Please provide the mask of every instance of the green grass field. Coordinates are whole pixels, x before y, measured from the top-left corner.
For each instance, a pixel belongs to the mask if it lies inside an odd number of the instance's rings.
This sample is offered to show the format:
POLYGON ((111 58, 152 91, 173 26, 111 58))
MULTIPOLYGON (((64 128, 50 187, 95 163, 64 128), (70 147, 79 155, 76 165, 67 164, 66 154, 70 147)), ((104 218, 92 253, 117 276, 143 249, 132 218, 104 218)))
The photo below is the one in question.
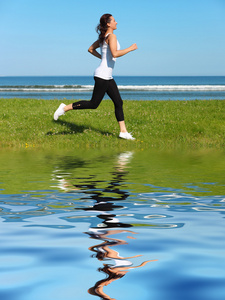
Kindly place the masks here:
MULTIPOLYGON (((114 113, 114 109, 112 101, 108 100, 103 101, 97 110, 83 110, 71 111, 61 117, 57 122, 53 120, 53 115, 61 101, 55 100, 13 99, 0 99, 1 106, 0 117, 0 125, 1 131, 0 144, 0 148, 22 149, 20 148, 52 149, 60 148, 64 149, 89 148, 105 148, 121 150, 134 149, 176 149, 180 148, 189 149, 206 149, 213 148, 222 150, 225 146, 225 100, 219 100, 171 101, 124 101, 124 105, 125 119, 128 131, 131 132, 136 139, 135 141, 127 141, 118 138, 119 128, 114 113)), ((72 101, 65 100, 64 103, 68 105, 72 101)))

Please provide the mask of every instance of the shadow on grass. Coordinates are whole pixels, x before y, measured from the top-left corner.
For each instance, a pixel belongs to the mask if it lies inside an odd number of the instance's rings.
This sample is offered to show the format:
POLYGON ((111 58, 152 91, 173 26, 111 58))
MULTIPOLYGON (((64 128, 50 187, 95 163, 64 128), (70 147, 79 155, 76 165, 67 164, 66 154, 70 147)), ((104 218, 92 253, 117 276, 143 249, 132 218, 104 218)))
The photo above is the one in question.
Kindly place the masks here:
MULTIPOLYGON (((82 133, 86 131, 84 130, 92 130, 102 134, 103 135, 113 135, 112 133, 104 130, 100 130, 95 128, 91 126, 78 125, 70 122, 59 120, 58 119, 57 124, 62 126, 66 126, 69 130, 65 130, 55 133, 51 131, 49 131, 45 134, 48 136, 49 135, 66 135, 70 134, 82 133)), ((53 121, 51 121, 55 124, 57 122, 53 121)))

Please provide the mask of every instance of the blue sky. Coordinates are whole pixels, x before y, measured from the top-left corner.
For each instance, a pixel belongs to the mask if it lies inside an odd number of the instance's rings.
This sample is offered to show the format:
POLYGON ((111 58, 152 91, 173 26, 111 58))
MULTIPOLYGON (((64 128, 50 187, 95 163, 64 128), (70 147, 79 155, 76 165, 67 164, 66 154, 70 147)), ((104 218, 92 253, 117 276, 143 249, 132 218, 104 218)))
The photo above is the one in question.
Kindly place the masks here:
POLYGON ((93 75, 94 69, 99 65, 99 60, 88 53, 87 48, 98 38, 95 29, 101 15, 109 12, 114 16, 118 24, 115 32, 122 48, 126 48, 136 41, 139 49, 123 57, 117 59, 114 75, 141 75, 160 76, 225 75, 225 0, 116 0, 112 1, 70 0, 0 0, 0 76, 49 75, 93 75))

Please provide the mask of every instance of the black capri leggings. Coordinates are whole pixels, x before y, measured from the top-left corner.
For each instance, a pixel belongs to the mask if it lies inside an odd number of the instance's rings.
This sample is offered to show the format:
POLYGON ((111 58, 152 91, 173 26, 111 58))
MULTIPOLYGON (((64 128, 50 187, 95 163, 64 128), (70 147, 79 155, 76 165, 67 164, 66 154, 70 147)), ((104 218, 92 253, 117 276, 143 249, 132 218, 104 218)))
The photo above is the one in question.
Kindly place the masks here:
POLYGON ((120 121, 124 121, 123 106, 123 102, 120 95, 118 88, 114 80, 115 79, 105 80, 94 76, 95 84, 91 100, 89 101, 83 100, 76 102, 72 104, 73 109, 96 109, 100 104, 105 94, 106 93, 107 93, 109 97, 110 97, 114 104, 115 110, 115 115, 118 122, 120 121))

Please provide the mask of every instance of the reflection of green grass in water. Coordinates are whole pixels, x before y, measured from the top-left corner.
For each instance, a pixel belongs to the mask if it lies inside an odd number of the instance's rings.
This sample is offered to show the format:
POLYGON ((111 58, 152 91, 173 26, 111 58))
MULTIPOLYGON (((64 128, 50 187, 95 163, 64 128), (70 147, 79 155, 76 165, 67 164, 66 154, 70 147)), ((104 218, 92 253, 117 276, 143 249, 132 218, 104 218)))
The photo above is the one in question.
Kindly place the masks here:
MULTIPOLYGON (((58 148, 75 149, 104 148, 111 149, 115 148, 122 151, 128 149, 147 149, 151 148, 164 149, 190 148, 194 149, 199 148, 214 148, 223 149, 225 145, 225 100, 217 100, 205 101, 201 100, 193 101, 124 101, 124 107, 126 122, 129 131, 132 131, 137 141, 126 141, 118 138, 118 126, 114 114, 114 109, 112 101, 103 101, 97 110, 82 110, 70 112, 60 118, 57 122, 53 121, 53 113, 57 108, 61 101, 55 100, 7 99, 1 99, 1 116, 0 120, 1 132, 0 146, 14 149, 23 148, 32 148, 53 149, 58 148)), ((65 103, 69 103, 68 99, 65 103)))
MULTIPOLYGON (((128 199, 132 201, 145 202, 138 194, 156 192, 171 193, 175 192, 182 193, 187 193, 198 196, 225 195, 224 175, 225 165, 225 155, 219 151, 213 151, 177 152, 158 152, 150 150, 143 151, 136 150, 127 165, 117 159, 120 152, 105 150, 89 150, 63 151, 59 150, 51 151, 42 151, 28 150, 24 149, 19 151, 2 151, 0 155, 0 185, 1 193, 6 194, 14 194, 19 193, 25 194, 34 191, 34 197, 44 198, 44 193, 48 194, 55 190, 63 192, 59 187, 60 178, 65 180, 65 185, 71 193, 67 194, 68 201, 72 201, 73 197, 77 198, 76 192, 78 191, 74 185, 96 183, 96 188, 102 190, 108 187, 110 182, 117 180, 118 176, 122 176, 122 182, 118 185, 118 189, 123 190, 128 190, 133 194, 128 199)), ((103 192, 102 196, 114 197, 118 196, 115 191, 111 190, 103 192)), ((167 203, 174 204, 180 201, 185 202, 184 199, 172 199, 167 203)))

